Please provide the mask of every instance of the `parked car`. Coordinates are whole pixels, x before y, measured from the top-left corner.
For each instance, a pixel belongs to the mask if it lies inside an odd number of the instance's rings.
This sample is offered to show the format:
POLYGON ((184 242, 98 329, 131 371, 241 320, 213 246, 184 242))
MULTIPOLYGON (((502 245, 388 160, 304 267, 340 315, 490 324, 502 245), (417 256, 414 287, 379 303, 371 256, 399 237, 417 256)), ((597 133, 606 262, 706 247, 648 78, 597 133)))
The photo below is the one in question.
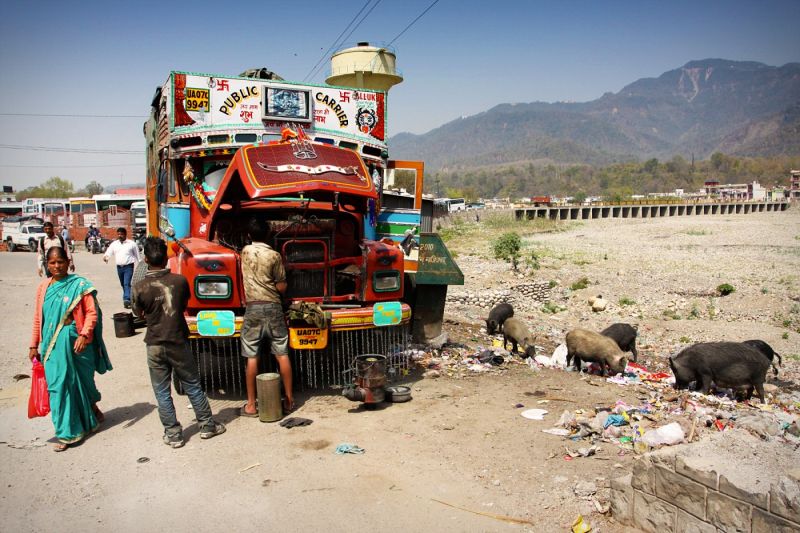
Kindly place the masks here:
POLYGON ((19 248, 26 249, 32 252, 36 252, 40 238, 47 237, 43 230, 42 223, 37 221, 34 222, 28 221, 16 223, 14 222, 3 222, 3 238, 6 244, 8 252, 12 252, 19 248))

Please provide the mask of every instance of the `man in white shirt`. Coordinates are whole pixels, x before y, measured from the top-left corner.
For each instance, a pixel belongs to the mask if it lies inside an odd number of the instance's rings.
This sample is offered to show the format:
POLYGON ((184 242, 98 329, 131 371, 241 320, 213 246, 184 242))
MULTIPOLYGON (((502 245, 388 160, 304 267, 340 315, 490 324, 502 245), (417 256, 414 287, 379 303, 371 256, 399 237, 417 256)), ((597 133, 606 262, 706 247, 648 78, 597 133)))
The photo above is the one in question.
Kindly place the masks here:
POLYGON ((115 256, 115 261, 120 282, 123 289, 123 303, 125 308, 131 308, 131 281, 135 266, 141 259, 138 248, 135 242, 127 238, 127 230, 123 227, 117 228, 117 239, 110 244, 104 255, 104 261, 107 263, 112 254, 115 256))

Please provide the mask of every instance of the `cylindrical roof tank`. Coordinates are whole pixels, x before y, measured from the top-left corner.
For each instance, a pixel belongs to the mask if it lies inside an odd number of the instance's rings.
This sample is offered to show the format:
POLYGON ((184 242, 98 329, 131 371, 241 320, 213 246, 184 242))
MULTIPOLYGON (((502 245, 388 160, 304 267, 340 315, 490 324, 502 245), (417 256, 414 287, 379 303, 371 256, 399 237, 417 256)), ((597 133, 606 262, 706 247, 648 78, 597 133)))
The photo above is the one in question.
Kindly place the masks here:
POLYGON ((326 80, 327 84, 340 86, 387 91, 393 86, 403 81, 403 77, 396 69, 396 58, 395 53, 387 48, 371 46, 366 42, 360 42, 354 47, 348 48, 335 52, 331 58, 331 74, 326 80))

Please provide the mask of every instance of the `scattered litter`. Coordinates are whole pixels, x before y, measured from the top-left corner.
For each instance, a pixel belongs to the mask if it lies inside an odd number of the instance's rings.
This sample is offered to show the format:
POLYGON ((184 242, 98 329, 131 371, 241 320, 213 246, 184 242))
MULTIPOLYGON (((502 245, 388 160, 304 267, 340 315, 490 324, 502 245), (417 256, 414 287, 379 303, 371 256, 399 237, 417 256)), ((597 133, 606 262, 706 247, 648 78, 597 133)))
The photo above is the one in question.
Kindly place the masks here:
POLYGON ((337 454, 364 454, 366 450, 354 444, 344 443, 337 446, 334 453, 337 454))
POLYGON ((582 515, 579 515, 572 525, 572 533, 588 533, 592 530, 592 526, 587 522, 583 519, 582 515))
POLYGON ((570 435, 570 431, 568 429, 554 428, 549 428, 551 429, 546 429, 542 430, 542 432, 554 435, 561 436, 566 436, 570 435))
POLYGON ((150 461, 150 458, 148 457, 142 456, 144 457, 140 457, 137 459, 137 463, 146 463, 150 461))
POLYGON ((612 414, 608 415, 602 428, 607 428, 610 426, 622 426, 628 424, 628 420, 626 420, 625 416, 618 414, 612 414))
POLYGON ((256 467, 261 466, 262 463, 258 462, 257 462, 238 471, 239 474, 256 467))
POLYGON ((672 445, 680 443, 684 440, 685 435, 683 429, 677 422, 673 422, 664 426, 645 432, 642 440, 648 445, 652 447, 663 445, 672 445))
POLYGON ((529 409, 522 412, 520 415, 528 419, 535 420, 543 420, 548 411, 543 409, 529 409))
POLYGON ((576 451, 573 451, 565 447, 567 454, 570 458, 585 457, 593 456, 600 449, 596 446, 592 446, 588 448, 580 448, 576 451))

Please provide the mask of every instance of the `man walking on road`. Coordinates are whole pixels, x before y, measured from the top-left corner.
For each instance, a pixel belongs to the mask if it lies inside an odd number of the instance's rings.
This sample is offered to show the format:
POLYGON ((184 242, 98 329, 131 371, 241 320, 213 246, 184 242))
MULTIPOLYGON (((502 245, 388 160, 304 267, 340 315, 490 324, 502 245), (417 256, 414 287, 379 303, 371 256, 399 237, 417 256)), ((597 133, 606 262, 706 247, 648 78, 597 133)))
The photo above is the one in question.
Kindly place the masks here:
POLYGON ((225 425, 214 421, 207 397, 201 388, 196 364, 189 345, 189 331, 184 314, 189 298, 189 284, 184 276, 171 273, 167 266, 167 245, 161 238, 148 237, 144 245, 144 252, 148 270, 144 279, 138 282, 133 290, 133 312, 147 320, 147 330, 144 340, 147 345, 147 358, 151 382, 158 404, 158 412, 164 428, 163 442, 173 448, 181 448, 184 444, 182 425, 178 422, 171 393, 171 379, 173 373, 180 382, 191 403, 200 431, 200 439, 208 439, 226 432, 225 425))
POLYGON ((56 235, 53 224, 48 221, 43 224, 43 229, 47 237, 40 237, 37 248, 37 262, 38 274, 41 278, 45 273, 48 278, 52 275, 46 267, 46 261, 47 251, 53 246, 59 246, 66 250, 68 261, 69 271, 74 272, 75 268, 72 254, 68 247, 68 243, 62 236, 56 235))
POLYGON ((107 263, 112 254, 114 256, 120 283, 123 289, 123 303, 125 308, 131 308, 131 281, 135 266, 141 259, 138 248, 135 242, 127 238, 127 230, 123 227, 117 228, 117 239, 110 244, 104 255, 104 261, 107 263))
POLYGON ((258 363, 259 349, 265 341, 269 341, 273 354, 277 361, 285 392, 284 408, 286 412, 293 408, 292 380, 292 368, 288 353, 288 332, 282 306, 282 296, 287 288, 286 277, 281 255, 266 244, 269 233, 264 223, 254 219, 249 223, 249 232, 253 243, 244 247, 241 254, 242 274, 246 300, 246 307, 241 330, 241 340, 242 356, 247 357, 246 374, 247 402, 240 410, 240 416, 256 417, 256 377, 258 373, 258 363))

